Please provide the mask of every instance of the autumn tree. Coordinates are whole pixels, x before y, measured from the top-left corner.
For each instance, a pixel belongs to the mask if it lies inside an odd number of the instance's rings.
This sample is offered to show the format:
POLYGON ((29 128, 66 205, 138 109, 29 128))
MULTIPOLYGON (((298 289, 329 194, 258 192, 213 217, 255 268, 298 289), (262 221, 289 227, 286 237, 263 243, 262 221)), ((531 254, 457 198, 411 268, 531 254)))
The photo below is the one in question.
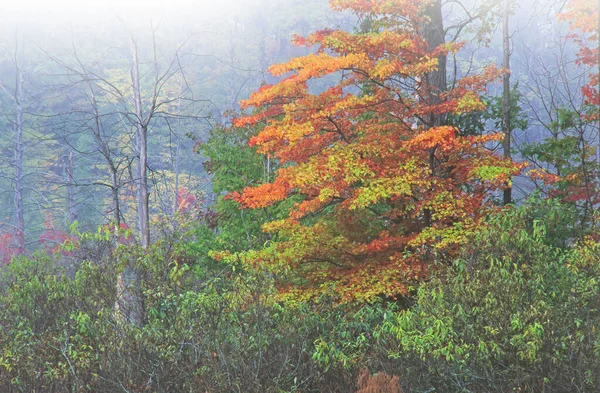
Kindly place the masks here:
POLYGON ((497 78, 498 71, 490 66, 476 75, 465 76, 448 87, 445 75, 445 58, 461 50, 461 42, 445 41, 439 2, 332 1, 334 9, 352 11, 362 18, 369 17, 372 28, 368 33, 354 34, 337 30, 321 30, 305 38, 295 37, 296 45, 316 46, 317 52, 269 68, 274 76, 285 76, 279 83, 264 86, 243 103, 244 108, 255 107, 252 114, 237 119, 235 125, 239 127, 265 123, 265 128, 249 141, 261 153, 277 161, 280 166, 272 181, 229 195, 245 208, 263 209, 286 199, 292 206, 286 218, 267 223, 263 227, 274 239, 261 249, 235 255, 253 266, 272 271, 282 283, 309 295, 334 289, 342 300, 368 299, 381 295, 393 296, 409 292, 411 284, 427 276, 433 255, 449 256, 494 204, 492 196, 518 171, 518 165, 487 150, 486 143, 503 139, 501 133, 482 136, 464 135, 461 129, 446 124, 446 114, 461 115, 484 107, 480 96, 487 83, 497 78), (326 90, 316 93, 310 86, 323 77, 338 81, 326 90))

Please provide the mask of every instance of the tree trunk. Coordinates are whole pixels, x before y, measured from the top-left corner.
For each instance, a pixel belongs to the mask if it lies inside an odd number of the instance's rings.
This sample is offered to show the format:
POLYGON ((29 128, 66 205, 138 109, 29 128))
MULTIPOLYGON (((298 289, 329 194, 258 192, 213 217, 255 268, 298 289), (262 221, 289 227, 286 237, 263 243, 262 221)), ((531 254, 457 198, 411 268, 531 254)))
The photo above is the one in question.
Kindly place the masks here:
POLYGON ((113 204, 112 212, 113 214, 113 221, 117 228, 120 227, 120 209, 119 192, 119 188, 117 172, 116 167, 115 169, 111 162, 109 162, 110 173, 111 181, 111 189, 113 204))
POLYGON ((139 218, 141 241, 142 248, 145 249, 149 246, 150 241, 149 220, 149 214, 148 210, 149 198, 147 182, 147 127, 142 125, 139 129, 139 137, 140 143, 138 175, 139 179, 138 198, 139 218))
POLYGON ((138 212, 139 228, 142 248, 146 249, 150 243, 149 220, 148 204, 149 200, 147 181, 147 123, 143 116, 141 94, 139 67, 137 48, 136 42, 132 40, 132 58, 133 62, 131 75, 134 95, 135 113, 135 119, 137 131, 139 155, 138 176, 138 212))
POLYGON ((69 151, 65 159, 65 181, 67 185, 67 198, 69 217, 69 222, 72 223, 78 220, 77 213, 75 197, 74 181, 73 170, 73 152, 69 151))
MULTIPOLYGON (((425 24, 423 31, 423 35, 428 45, 429 50, 433 50, 439 46, 445 43, 445 34, 443 24, 441 0, 433 0, 427 7, 426 14, 429 19, 425 24)), ((436 70, 430 72, 425 75, 425 82, 427 86, 427 96, 430 105, 436 105, 441 103, 440 94, 447 90, 447 81, 446 70, 447 58, 445 54, 438 58, 438 66, 436 70)), ((444 124, 445 120, 445 115, 432 113, 430 116, 430 127, 436 127, 444 124)))
MULTIPOLYGON (((433 50, 439 46, 445 43, 445 34, 443 24, 441 0, 434 0, 426 7, 426 15, 428 19, 423 27, 423 36, 427 43, 429 50, 433 50)), ((430 72, 425 75, 426 97, 429 105, 437 105, 441 103, 440 94, 447 90, 446 70, 447 56, 443 55, 438 58, 438 66, 436 70, 430 72)), ((445 121, 445 115, 432 112, 429 116, 429 122, 428 127, 437 127, 443 125, 445 121)), ((429 163, 431 175, 435 176, 437 163, 435 158, 436 146, 429 150, 429 163)), ((428 227, 432 225, 432 211, 429 209, 424 209, 424 226, 428 227)))
POLYGON ((112 158, 110 147, 102 138, 101 131, 101 123, 99 110, 95 92, 92 85, 88 80, 88 86, 92 109, 94 116, 94 124, 93 133, 99 150, 105 159, 109 170, 111 182, 112 206, 113 222, 118 230, 120 224, 120 212, 119 189, 120 186, 118 176, 118 170, 112 158))
POLYGON ((181 113, 182 101, 181 97, 183 88, 183 77, 181 77, 179 84, 178 111, 178 115, 176 131, 176 146, 174 167, 175 177, 174 194, 174 198, 172 216, 172 222, 175 222, 174 218, 178 211, 179 205, 179 189, 180 167, 181 143, 180 137, 181 133, 181 113))
POLYGON ((14 127, 15 139, 15 148, 14 146, 15 159, 14 163, 15 167, 14 214, 14 223, 16 254, 24 254, 25 240, 24 209, 23 204, 23 154, 24 150, 23 135, 23 104, 22 100, 23 90, 23 75, 18 62, 18 46, 16 47, 14 60, 16 71, 15 93, 14 97, 16 105, 15 123, 14 127))
MULTIPOLYGON (((504 134, 503 145, 504 158, 511 159, 511 140, 510 107, 510 52, 509 23, 510 0, 504 0, 503 25, 503 61, 502 66, 505 71, 502 77, 503 87, 503 99, 502 130, 504 134)), ((503 191, 503 204, 507 205, 512 203, 512 189, 509 179, 503 191)))
MULTIPOLYGON (((132 38, 132 63, 131 76, 134 95, 135 113, 135 123, 137 132, 138 150, 139 157, 137 174, 138 198, 137 204, 138 208, 138 221, 142 248, 147 249, 149 242, 148 209, 148 196, 146 171, 147 161, 147 125, 143 119, 137 45, 132 38)), ((143 325, 143 301, 141 295, 141 279, 138 271, 128 263, 117 279, 117 300, 115 306, 116 312, 130 323, 137 325, 143 325)))

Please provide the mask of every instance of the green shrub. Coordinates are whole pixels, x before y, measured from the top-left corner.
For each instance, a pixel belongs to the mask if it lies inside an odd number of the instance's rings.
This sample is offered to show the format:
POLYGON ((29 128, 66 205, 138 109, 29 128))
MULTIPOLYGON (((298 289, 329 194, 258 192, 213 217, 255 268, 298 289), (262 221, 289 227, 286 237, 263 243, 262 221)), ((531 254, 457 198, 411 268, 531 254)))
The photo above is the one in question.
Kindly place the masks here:
POLYGON ((102 231, 92 236, 83 236, 88 260, 72 258, 70 267, 44 256, 16 259, 0 271, 0 319, 2 326, 0 337, 0 392, 208 392, 343 392, 354 386, 355 362, 362 351, 361 347, 347 346, 341 349, 348 353, 346 364, 339 360, 315 356, 315 347, 332 338, 350 340, 357 329, 370 332, 370 323, 365 322, 365 314, 356 313, 356 322, 341 323, 347 319, 345 313, 330 303, 315 305, 297 302, 278 302, 272 279, 262 274, 253 275, 209 259, 199 248, 193 235, 164 236, 146 251, 134 245, 110 246, 111 239, 102 231), (127 322, 115 309, 117 275, 126 265, 135 269, 142 279, 136 293, 144 307, 144 323, 138 326, 127 322), (342 326, 350 328, 344 333, 342 326))
POLYGON ((568 232, 560 229, 567 220, 562 205, 550 202, 529 205, 490 219, 488 227, 474 238, 472 249, 449 270, 419 288, 415 308, 395 314, 379 333, 382 338, 395 337, 394 344, 389 346, 391 358, 396 359, 394 366, 411 391, 483 392, 532 391, 538 392, 597 391, 600 387, 600 312, 599 284, 600 276, 600 246, 590 240, 567 246, 572 239, 560 239, 568 232))

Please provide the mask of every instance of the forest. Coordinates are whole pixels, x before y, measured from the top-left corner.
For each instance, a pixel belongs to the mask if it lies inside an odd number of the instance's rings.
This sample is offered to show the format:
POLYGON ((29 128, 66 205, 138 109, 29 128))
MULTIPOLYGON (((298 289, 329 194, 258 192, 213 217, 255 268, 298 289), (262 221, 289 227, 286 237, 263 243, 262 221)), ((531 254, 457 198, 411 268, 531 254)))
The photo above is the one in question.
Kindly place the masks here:
POLYGON ((251 393, 599 392, 600 380, 600 0, 328 0, 119 1, 91 2, 25 0, 3 6, 0 16, 0 306, 0 392, 251 393))

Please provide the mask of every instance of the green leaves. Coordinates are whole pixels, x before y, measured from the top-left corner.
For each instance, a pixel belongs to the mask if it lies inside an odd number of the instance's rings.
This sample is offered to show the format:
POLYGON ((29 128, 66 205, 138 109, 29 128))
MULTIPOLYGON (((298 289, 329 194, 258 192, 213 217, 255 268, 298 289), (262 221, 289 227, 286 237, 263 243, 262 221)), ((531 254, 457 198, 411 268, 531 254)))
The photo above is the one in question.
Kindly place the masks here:
POLYGON ((590 241, 570 247, 562 236, 570 235, 555 227, 570 225, 568 212, 561 212, 565 205, 546 201, 515 209, 489 219, 487 228, 473 236, 470 249, 450 272, 442 273, 419 289, 415 308, 397 314, 384 324, 381 335, 391 334, 396 337, 397 348, 390 351, 390 356, 404 361, 416 356, 428 365, 424 388, 433 387, 441 391, 459 391, 445 375, 454 375, 461 385, 472 391, 502 391, 521 388, 531 389, 544 383, 549 390, 562 390, 571 385, 593 389, 600 381, 583 375, 574 370, 589 370, 592 375, 600 375, 600 364, 592 349, 600 339, 596 326, 600 321, 598 306, 599 288, 589 284, 597 282, 600 269, 600 254, 591 255, 598 245, 590 241), (579 359, 576 365, 571 362, 574 356, 579 359), (582 262, 585 268, 577 268, 582 262))

